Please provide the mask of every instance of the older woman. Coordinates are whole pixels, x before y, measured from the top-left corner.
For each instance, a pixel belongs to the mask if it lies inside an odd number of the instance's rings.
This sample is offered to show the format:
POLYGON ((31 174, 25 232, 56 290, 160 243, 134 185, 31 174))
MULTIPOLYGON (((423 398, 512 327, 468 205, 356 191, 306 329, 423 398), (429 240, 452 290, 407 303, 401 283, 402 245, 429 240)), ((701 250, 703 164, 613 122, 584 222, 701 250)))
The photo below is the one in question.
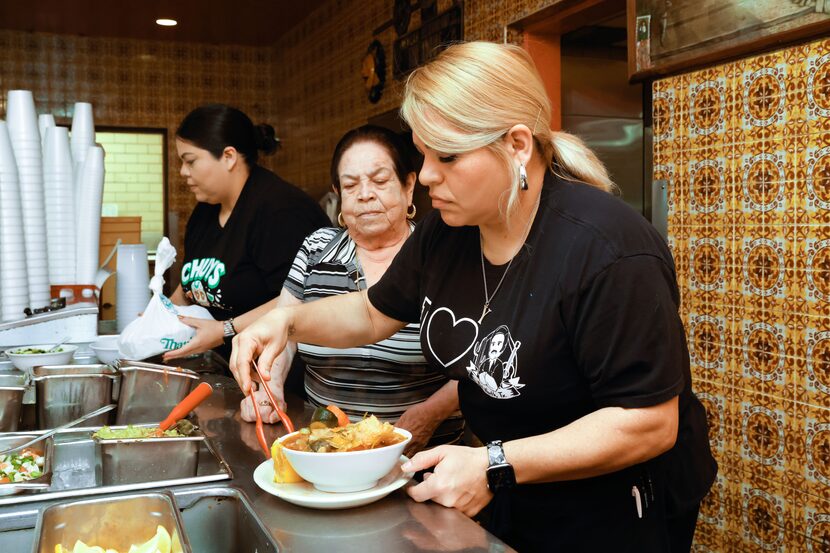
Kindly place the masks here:
MULTIPOLYGON (((391 131, 376 126, 364 126, 345 133, 335 148, 331 164, 331 177, 334 189, 341 199, 340 228, 323 228, 308 236, 297 253, 278 300, 279 307, 290 306, 368 288, 380 279, 412 231, 415 209, 412 200, 416 177, 405 142, 391 131)), ((308 400, 313 406, 338 405, 351 419, 359 420, 367 411, 411 431, 414 437, 407 449, 409 453, 422 449, 432 437, 433 443, 446 443, 459 439, 464 424, 458 413, 456 384, 427 366, 419 344, 419 323, 406 326, 387 339, 361 347, 341 349, 292 342, 273 366, 269 385, 277 397, 284 401, 283 387, 294 351, 298 350, 305 367, 305 389, 308 400)), ((275 422, 277 418, 260 389, 255 396, 264 420, 275 422)), ((255 419, 251 402, 243 400, 240 406, 244 420, 255 419)))
POLYGON ((429 364, 457 381, 463 415, 486 447, 441 446, 419 454, 403 466, 404 470, 433 470, 427 479, 406 491, 417 501, 432 500, 474 516, 487 507, 487 527, 520 551, 689 552, 700 502, 712 483, 716 468, 708 446, 705 412, 693 393, 673 262, 665 242, 648 222, 609 192, 614 187, 595 155, 573 136, 550 130, 551 104, 529 55, 518 47, 480 42, 454 45, 409 76, 401 110, 425 159, 419 176, 437 209, 420 224, 380 281, 367 291, 273 311, 235 339, 230 367, 245 389, 249 386, 251 360, 257 356, 266 366, 290 339, 344 347, 377 340, 392 333, 408 321, 422 322, 421 343, 429 364))

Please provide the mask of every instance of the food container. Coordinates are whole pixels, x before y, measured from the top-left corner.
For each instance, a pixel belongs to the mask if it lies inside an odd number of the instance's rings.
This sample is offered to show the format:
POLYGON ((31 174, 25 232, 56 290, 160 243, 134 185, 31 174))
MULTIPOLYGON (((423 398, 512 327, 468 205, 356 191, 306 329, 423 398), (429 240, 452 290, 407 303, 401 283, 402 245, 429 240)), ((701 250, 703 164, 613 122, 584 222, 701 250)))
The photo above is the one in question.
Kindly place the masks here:
POLYGON ((78 348, 76 345, 64 344, 60 346, 61 352, 34 354, 19 354, 14 352, 26 348, 47 350, 55 346, 55 342, 51 344, 41 344, 17 347, 6 350, 6 354, 14 366, 21 371, 30 371, 34 366, 49 365, 67 364, 72 362, 73 356, 78 348))
POLYGON ((110 335, 106 336, 101 336, 94 342, 90 344, 90 348, 95 354, 99 362, 109 364, 114 364, 120 357, 120 353, 118 345, 118 340, 120 335, 110 335))
POLYGON ((16 431, 19 423, 23 396, 26 389, 26 377, 25 373, 18 371, 12 371, 10 372, 0 373, 0 432, 12 432, 16 431))
MULTIPOLYGON (((10 495, 29 491, 40 490, 44 490, 50 487, 52 475, 52 465, 54 446, 52 436, 45 439, 30 446, 32 448, 43 452, 44 460, 42 475, 38 478, 23 482, 13 482, 0 484, 0 496, 10 495)), ((35 438, 39 434, 33 433, 15 433, 0 436, 0 451, 23 444, 35 438)))
MULTIPOLYGON (((94 365, 62 365, 35 367, 32 371, 32 381, 35 385, 38 427, 45 429, 60 426, 112 402, 113 388, 118 378, 118 373, 114 368, 103 364, 94 365)), ((110 413, 105 413, 85 422, 84 426, 100 426, 108 424, 110 413)))
POLYGON ((197 373, 189 370, 148 363, 121 360, 118 365, 121 375, 121 386, 116 418, 116 425, 155 423, 162 421, 167 415, 190 391, 192 386, 198 383, 199 377, 197 373))
POLYGON ((33 553, 54 553, 57 544, 71 549, 78 539, 90 546, 99 546, 125 552, 133 545, 143 544, 155 534, 158 526, 163 526, 171 535, 175 534, 179 537, 183 552, 192 553, 174 497, 168 492, 149 492, 139 494, 112 496, 74 502, 53 504, 44 510, 38 520, 35 532, 37 537, 32 550, 33 553))
MULTIPOLYGON (((319 453, 315 452, 298 451, 284 447, 282 452, 298 475, 313 485, 316 489, 326 492, 357 492, 374 487, 380 479, 391 471, 400 461, 405 447, 412 437, 411 432, 397 427, 395 430, 404 440, 384 447, 356 451, 319 453)), ((283 443, 295 437, 299 431, 280 437, 279 442, 283 443)))
MULTIPOLYGON (((184 437, 142 438, 130 439, 107 439, 93 438, 98 447, 100 447, 103 477, 103 485, 111 485, 191 478, 197 475, 200 443, 205 440, 205 436, 198 431, 192 435, 184 437)), ((125 426, 113 426, 115 430, 125 426)))

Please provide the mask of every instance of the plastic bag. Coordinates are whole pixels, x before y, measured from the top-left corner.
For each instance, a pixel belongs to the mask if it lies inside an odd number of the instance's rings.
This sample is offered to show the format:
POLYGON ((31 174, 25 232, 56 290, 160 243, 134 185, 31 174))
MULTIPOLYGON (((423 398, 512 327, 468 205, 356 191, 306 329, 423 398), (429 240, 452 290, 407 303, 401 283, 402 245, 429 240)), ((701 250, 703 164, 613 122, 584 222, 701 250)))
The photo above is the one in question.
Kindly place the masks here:
POLYGON ((208 310, 198 305, 182 306, 174 305, 162 292, 164 281, 163 274, 175 262, 176 250, 170 243, 167 237, 163 237, 157 248, 154 275, 150 281, 149 286, 153 294, 142 316, 137 318, 124 329, 119 338, 119 348, 122 356, 128 359, 139 360, 182 347, 190 341, 195 334, 195 329, 183 323, 178 319, 178 315, 213 320, 208 310))

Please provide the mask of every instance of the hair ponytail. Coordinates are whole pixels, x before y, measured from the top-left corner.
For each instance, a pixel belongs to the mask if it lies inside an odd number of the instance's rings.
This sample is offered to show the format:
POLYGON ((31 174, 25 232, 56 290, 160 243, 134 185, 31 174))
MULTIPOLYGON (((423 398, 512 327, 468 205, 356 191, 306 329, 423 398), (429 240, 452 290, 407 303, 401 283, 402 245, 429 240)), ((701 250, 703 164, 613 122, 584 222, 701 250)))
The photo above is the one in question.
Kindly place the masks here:
POLYGON ((255 139, 256 149, 267 155, 272 153, 279 149, 280 145, 280 141, 276 136, 275 130, 272 125, 264 124, 254 125, 255 139))
POLYGON ((551 131, 550 148, 550 153, 546 152, 551 163, 551 169, 560 177, 571 180, 578 180, 607 192, 614 192, 617 188, 610 178, 604 165, 590 148, 578 137, 570 133, 559 131, 551 131), (557 168, 565 173, 557 172, 557 168))

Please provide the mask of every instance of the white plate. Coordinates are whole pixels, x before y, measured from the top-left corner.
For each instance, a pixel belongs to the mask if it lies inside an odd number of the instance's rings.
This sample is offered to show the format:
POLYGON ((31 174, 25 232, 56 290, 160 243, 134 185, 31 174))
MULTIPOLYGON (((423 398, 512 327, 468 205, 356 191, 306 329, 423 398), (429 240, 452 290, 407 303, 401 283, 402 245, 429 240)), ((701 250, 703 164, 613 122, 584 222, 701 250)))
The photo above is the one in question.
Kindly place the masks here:
MULTIPOLYGON (((334 493, 319 491, 308 482, 289 484, 278 484, 273 481, 274 473, 272 460, 266 460, 256 468, 253 475, 255 483, 263 490, 282 499, 287 502, 305 507, 330 510, 351 508, 366 505, 381 499, 406 484, 412 477, 413 473, 403 473, 398 465, 378 482, 376 486, 367 490, 355 492, 334 493)), ((400 459, 401 464, 408 461, 407 457, 402 455, 400 459)))

